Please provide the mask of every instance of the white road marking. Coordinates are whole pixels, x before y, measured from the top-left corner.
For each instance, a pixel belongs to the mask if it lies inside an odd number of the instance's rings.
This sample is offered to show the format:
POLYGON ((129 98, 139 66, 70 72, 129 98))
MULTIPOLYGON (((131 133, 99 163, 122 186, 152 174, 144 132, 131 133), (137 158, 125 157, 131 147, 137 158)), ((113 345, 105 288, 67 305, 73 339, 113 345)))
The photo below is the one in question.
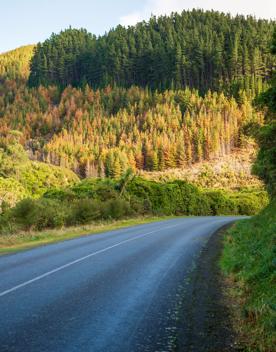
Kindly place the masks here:
POLYGON ((124 244, 144 237, 150 234, 155 233, 161 230, 168 229, 175 227, 180 225, 181 224, 177 224, 172 226, 160 228, 157 230, 151 231, 133 238, 128 239, 120 242, 116 244, 97 251, 80 258, 61 266, 54 269, 36 277, 11 288, 0 293, 0 297, 2 297, 19 289, 29 285, 44 278, 69 267, 85 260, 89 258, 97 255, 124 244))

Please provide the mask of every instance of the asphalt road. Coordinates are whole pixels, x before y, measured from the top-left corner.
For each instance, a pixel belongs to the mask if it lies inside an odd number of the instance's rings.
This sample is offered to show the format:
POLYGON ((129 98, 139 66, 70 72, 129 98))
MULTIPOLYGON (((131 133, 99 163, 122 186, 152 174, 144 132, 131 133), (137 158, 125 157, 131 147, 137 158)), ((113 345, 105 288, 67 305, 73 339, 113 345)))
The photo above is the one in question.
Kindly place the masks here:
POLYGON ((100 352, 142 352, 173 351, 177 327, 178 310, 189 273, 193 269, 196 259, 214 231, 237 218, 231 217, 199 217, 197 218, 181 218, 138 226, 80 238, 42 247, 12 255, 0 257, 0 352, 39 352, 72 352, 100 352))

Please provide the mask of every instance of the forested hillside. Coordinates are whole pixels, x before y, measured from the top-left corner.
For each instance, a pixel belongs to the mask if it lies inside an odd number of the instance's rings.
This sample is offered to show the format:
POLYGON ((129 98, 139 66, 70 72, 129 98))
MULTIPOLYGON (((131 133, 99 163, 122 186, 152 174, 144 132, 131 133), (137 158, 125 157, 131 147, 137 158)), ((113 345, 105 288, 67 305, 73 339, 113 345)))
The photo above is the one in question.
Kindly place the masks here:
POLYGON ((183 11, 181 15, 175 13, 170 16, 153 17, 147 22, 140 23, 133 27, 126 28, 119 26, 106 34, 98 38, 82 30, 69 29, 58 34, 54 34, 47 40, 36 47, 35 54, 32 63, 29 83, 33 86, 55 84, 64 86, 69 84, 80 85, 88 83, 93 87, 104 87, 108 85, 113 85, 128 87, 132 85, 145 86, 160 90, 189 87, 198 89, 202 94, 209 89, 216 90, 225 90, 234 94, 240 89, 251 90, 255 92, 259 92, 270 73, 275 61, 269 51, 268 44, 272 35, 274 22, 241 16, 232 17, 218 12, 210 11, 195 10, 183 11))
POLYGON ((169 168, 186 167, 197 161, 208 160, 214 157, 229 154, 233 148, 241 145, 243 141, 242 128, 248 122, 262 122, 262 113, 255 112, 245 95, 239 105, 233 98, 228 98, 222 93, 208 93, 202 97, 195 91, 186 90, 168 91, 160 93, 133 87, 129 89, 108 87, 102 90, 94 91, 87 86, 83 89, 68 87, 62 92, 56 87, 32 89, 23 86, 19 88, 14 82, 7 82, 4 89, 9 90, 9 95, 3 95, 0 105, 1 126, 0 131, 3 135, 11 129, 22 131, 21 142, 29 151, 32 158, 67 167, 72 169, 83 177, 96 176, 118 177, 129 168, 136 170, 162 171, 169 168))
POLYGON ((6 79, 19 81, 21 79, 25 81, 28 79, 30 72, 30 62, 33 56, 33 52, 35 47, 33 44, 28 46, 20 47, 20 48, 10 51, 6 53, 0 54, 0 82, 6 79))
POLYGON ((6 139, 14 129, 20 131, 19 141, 29 153, 29 158, 72 169, 81 177, 102 176, 118 178, 129 168, 135 171, 162 171, 175 168, 186 168, 194 163, 211 160, 231 153, 233 149, 246 146, 247 140, 243 130, 248 123, 262 124, 263 112, 254 110, 252 99, 266 87, 275 60, 268 49, 274 22, 241 16, 233 17, 219 13, 195 10, 158 18, 152 17, 148 23, 144 22, 128 29, 119 26, 98 39, 84 30, 69 29, 53 35, 43 43, 18 49, 0 56, 0 132, 6 139))

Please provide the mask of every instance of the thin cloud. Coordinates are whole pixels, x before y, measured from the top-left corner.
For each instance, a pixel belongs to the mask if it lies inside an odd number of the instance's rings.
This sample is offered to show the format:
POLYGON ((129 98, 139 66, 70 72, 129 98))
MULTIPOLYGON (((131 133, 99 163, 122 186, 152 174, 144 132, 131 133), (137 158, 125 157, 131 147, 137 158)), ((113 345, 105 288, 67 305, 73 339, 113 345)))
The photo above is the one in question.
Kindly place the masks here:
POLYGON ((139 12, 134 12, 127 15, 120 17, 120 24, 124 26, 130 26, 134 25, 139 22, 143 20, 141 13, 139 12))
POLYGON ((251 0, 234 0, 227 2, 223 2, 220 0, 146 0, 144 7, 140 11, 136 11, 125 15, 120 18, 120 23, 125 26, 134 25, 140 21, 149 19, 151 15, 156 15, 156 16, 168 14, 172 12, 181 12, 185 9, 201 8, 207 10, 214 10, 232 14, 233 15, 240 14, 249 15, 253 15, 258 18, 275 19, 276 17, 276 7, 275 0, 263 0, 260 2, 255 2, 251 0))
POLYGON ((186 7, 188 2, 185 0, 150 0, 149 2, 148 0, 148 5, 146 8, 146 13, 150 15, 150 14, 159 15, 169 14, 172 12, 180 12, 186 7))
POLYGON ((150 18, 151 15, 159 15, 168 14, 172 12, 177 12, 182 11, 185 6, 186 0, 147 0, 147 1, 143 9, 139 11, 136 11, 120 17, 120 24, 125 26, 129 26, 134 25, 138 22, 150 18))

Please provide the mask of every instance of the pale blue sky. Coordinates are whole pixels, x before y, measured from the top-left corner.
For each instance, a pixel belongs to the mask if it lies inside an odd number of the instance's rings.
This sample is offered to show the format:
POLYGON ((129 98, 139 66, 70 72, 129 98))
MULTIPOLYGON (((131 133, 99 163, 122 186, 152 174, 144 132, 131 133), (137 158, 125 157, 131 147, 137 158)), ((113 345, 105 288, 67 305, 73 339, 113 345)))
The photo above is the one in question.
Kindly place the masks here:
POLYGON ((0 11, 1 16, 0 25, 0 53, 23 45, 35 43, 42 41, 49 37, 52 32, 58 32, 63 29, 68 28, 70 25, 77 28, 84 27, 89 31, 97 35, 102 34, 120 23, 124 25, 129 25, 134 24, 138 21, 149 18, 152 13, 156 15, 167 14, 173 11, 180 11, 184 9, 200 8, 217 10, 225 12, 229 12, 234 15, 238 13, 247 15, 252 14, 260 18, 276 19, 276 1, 273 0, 199 0, 99 0, 0 0, 0 11))

